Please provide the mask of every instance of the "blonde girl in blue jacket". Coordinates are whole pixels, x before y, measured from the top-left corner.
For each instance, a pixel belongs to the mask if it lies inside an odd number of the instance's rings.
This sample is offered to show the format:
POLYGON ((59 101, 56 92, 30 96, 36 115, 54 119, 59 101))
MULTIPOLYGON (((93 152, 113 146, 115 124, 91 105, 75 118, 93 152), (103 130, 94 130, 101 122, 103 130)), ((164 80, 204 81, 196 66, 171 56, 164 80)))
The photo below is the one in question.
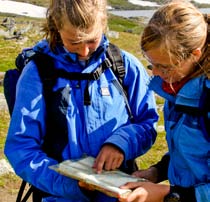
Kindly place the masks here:
POLYGON ((145 56, 152 66, 153 77, 149 85, 156 93, 165 98, 164 113, 166 136, 169 152, 164 158, 167 164, 167 155, 170 164, 164 166, 168 169, 155 165, 146 170, 134 172, 134 176, 144 177, 152 181, 147 183, 129 183, 123 187, 135 189, 129 197, 119 201, 128 202, 190 202, 210 202, 210 129, 209 125, 210 121, 209 113, 210 74, 210 15, 204 15, 192 4, 187 1, 172 1, 158 9, 154 14, 145 28, 142 35, 141 42, 141 47, 145 56), (161 177, 166 174, 171 185, 155 184, 151 182, 158 182, 161 177), (162 173, 165 169, 167 173, 162 173))
MULTIPOLYGON (((34 201, 51 202, 94 202, 110 202, 118 199, 106 196, 98 192, 87 192, 77 185, 79 181, 60 175, 48 167, 66 159, 77 159, 86 155, 95 157, 94 169, 100 174, 102 169, 111 170, 118 168, 125 170, 129 169, 127 162, 133 161, 137 157, 150 149, 156 138, 155 124, 158 118, 153 92, 148 89, 148 75, 144 68, 137 58, 125 51, 121 50, 125 71, 125 76, 122 83, 127 89, 127 96, 134 120, 131 121, 122 89, 120 89, 118 80, 110 68, 106 69, 97 80, 70 80, 63 78, 57 78, 55 84, 52 89, 53 93, 50 101, 46 104, 43 93, 43 85, 41 81, 34 61, 29 62, 22 73, 17 85, 17 96, 5 145, 5 153, 17 175, 38 189, 45 192, 44 196, 39 198, 38 193, 34 192, 34 201), (50 147, 48 154, 43 150, 44 140, 47 133, 49 141, 53 140, 56 148, 62 148, 61 152, 50 147), (84 103, 85 91, 89 96, 89 104, 84 103), (50 119, 50 127, 46 123, 46 117, 50 119), (64 132, 66 139, 61 142, 64 132)), ((34 51, 45 54, 53 58, 55 68, 70 72, 89 73, 97 69, 106 58, 106 51, 109 45, 109 41, 104 34, 107 26, 107 7, 106 0, 52 0, 47 12, 47 22, 44 28, 47 38, 39 42, 33 47, 34 51)))

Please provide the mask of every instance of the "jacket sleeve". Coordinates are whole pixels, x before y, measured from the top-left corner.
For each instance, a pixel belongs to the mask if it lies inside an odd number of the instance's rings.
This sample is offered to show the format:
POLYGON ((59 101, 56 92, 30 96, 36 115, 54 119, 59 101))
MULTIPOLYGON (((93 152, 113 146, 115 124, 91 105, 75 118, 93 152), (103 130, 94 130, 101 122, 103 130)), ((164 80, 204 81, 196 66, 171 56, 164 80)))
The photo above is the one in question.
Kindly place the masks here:
POLYGON ((43 142, 43 135, 45 132, 45 104, 42 92, 42 85, 35 65, 31 61, 24 69, 17 85, 17 89, 16 100, 5 144, 5 154, 18 176, 22 178, 39 189, 62 198, 68 198, 77 200, 78 197, 82 199, 87 200, 81 191, 76 180, 71 179, 63 176, 50 169, 49 166, 52 165, 57 164, 58 162, 48 157, 42 150, 41 146, 43 142))
POLYGON ((195 187, 196 201, 199 202, 205 202, 209 201, 210 197, 210 190, 209 192, 210 188, 210 183, 205 183, 207 184, 202 184, 195 187))
POLYGON ((156 125, 158 118, 155 99, 154 95, 152 91, 148 89, 149 77, 145 69, 138 59, 126 52, 123 52, 124 63, 125 67, 126 74, 124 80, 124 84, 127 88, 128 96, 128 100, 134 119, 132 123, 124 125, 115 131, 113 133, 106 141, 105 143, 110 143, 115 145, 123 151, 125 155, 125 160, 133 159, 145 153, 150 149, 154 142, 156 138, 156 125))

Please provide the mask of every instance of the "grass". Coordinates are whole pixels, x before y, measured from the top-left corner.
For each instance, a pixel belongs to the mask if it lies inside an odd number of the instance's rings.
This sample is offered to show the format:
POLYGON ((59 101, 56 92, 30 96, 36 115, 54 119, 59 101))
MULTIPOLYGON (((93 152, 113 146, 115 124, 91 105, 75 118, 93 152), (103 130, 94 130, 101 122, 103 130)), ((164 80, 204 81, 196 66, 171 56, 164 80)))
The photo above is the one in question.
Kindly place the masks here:
MULTIPOLYGON (((41 39, 42 35, 40 31, 41 24, 43 20, 31 18, 26 18, 18 16, 15 17, 16 26, 14 30, 15 31, 21 31, 23 32, 22 36, 22 40, 11 39, 9 40, 5 40, 5 36, 0 36, 0 59, 1 63, 0 67, 0 71, 4 72, 8 69, 14 68, 15 66, 15 59, 18 54, 23 48, 31 46, 41 39), (28 29, 28 32, 24 33, 24 29, 28 29)), ((0 20, 2 23, 3 19, 7 16, 3 15, 0 15, 0 20)), ((4 28, 5 33, 8 30, 1 25, 1 29, 2 29, 4 28)), ((9 16, 9 18, 14 18, 11 16, 9 16)), ((12 36, 14 35, 10 35, 8 36, 12 36)))
POLYGON ((5 139, 7 132, 9 124, 10 118, 9 114, 7 110, 1 110, 0 113, 0 121, 1 119, 0 126, 0 158, 1 160, 4 156, 3 151, 4 147, 5 139))
POLYGON ((0 86, 0 93, 3 93, 3 86, 0 86))
POLYGON ((148 9, 152 9, 152 7, 151 7, 136 5, 129 3, 129 1, 127 0, 108 0, 108 4, 112 6, 114 8, 120 10, 135 10, 148 9))
POLYGON ((114 30, 120 32, 129 32, 135 34, 140 34, 142 32, 144 24, 143 22, 143 18, 139 17, 135 18, 130 18, 130 19, 117 16, 110 14, 109 15, 109 23, 108 25, 110 30, 114 30))

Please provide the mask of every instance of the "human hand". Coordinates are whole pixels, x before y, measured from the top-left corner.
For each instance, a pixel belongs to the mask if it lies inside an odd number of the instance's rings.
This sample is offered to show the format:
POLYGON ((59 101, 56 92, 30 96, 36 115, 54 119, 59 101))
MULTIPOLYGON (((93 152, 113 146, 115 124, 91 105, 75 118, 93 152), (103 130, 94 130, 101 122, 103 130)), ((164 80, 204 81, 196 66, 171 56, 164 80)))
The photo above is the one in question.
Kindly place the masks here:
POLYGON ((143 178, 155 183, 157 182, 158 176, 158 170, 154 167, 150 167, 150 168, 143 170, 139 170, 133 173, 132 175, 136 177, 143 178))
POLYGON ((97 173, 101 173, 103 168, 106 170, 112 170, 116 169, 120 167, 124 159, 124 155, 118 148, 113 145, 109 144, 105 145, 104 145, 96 158, 94 163, 93 167, 96 171, 97 173))
POLYGON ((130 182, 120 187, 120 188, 125 189, 132 189, 133 191, 127 197, 123 198, 124 197, 119 198, 119 201, 122 202, 162 202, 164 201, 164 197, 168 194, 170 190, 170 186, 162 184, 157 184, 150 182, 146 181, 148 182, 130 182))

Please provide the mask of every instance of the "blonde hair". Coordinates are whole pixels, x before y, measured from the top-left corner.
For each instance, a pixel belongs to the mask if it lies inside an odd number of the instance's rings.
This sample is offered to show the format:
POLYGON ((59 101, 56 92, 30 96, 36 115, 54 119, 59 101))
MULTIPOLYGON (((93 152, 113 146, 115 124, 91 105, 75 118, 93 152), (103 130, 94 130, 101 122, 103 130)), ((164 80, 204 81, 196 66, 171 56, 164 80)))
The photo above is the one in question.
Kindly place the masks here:
POLYGON ((154 14, 145 28, 142 35, 140 45, 143 53, 154 48, 161 47, 161 51, 166 51, 170 58, 172 63, 172 58, 176 59, 178 63, 192 56, 192 52, 198 48, 201 48, 202 52, 202 56, 196 67, 196 72, 193 76, 205 73, 209 77, 210 66, 205 62, 210 56, 209 48, 209 43, 210 33, 208 21, 209 19, 209 15, 204 16, 194 5, 187 1, 180 1, 175 0, 159 8, 154 14))
POLYGON ((107 4, 106 0, 51 0, 50 5, 47 11, 46 23, 43 28, 44 32, 45 32, 45 36, 49 41, 51 49, 54 50, 56 43, 62 43, 59 32, 63 27, 65 23, 69 23, 73 28, 77 29, 78 33, 85 36, 85 32, 89 29, 94 28, 97 33, 97 27, 99 26, 103 28, 101 29, 105 32, 107 25, 107 4))

